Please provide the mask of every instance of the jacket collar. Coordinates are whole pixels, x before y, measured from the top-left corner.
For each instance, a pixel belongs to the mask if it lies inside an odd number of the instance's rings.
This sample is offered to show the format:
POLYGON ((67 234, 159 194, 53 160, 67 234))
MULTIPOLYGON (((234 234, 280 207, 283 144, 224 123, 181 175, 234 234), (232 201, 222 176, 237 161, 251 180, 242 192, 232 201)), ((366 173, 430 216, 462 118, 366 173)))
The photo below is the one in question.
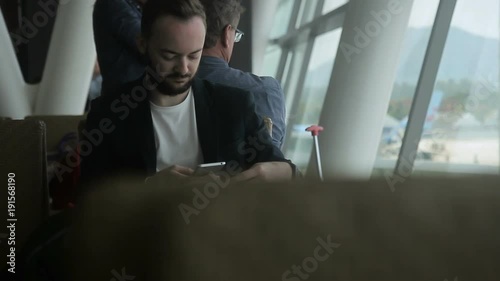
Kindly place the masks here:
POLYGON ((201 60, 200 65, 206 65, 211 67, 220 68, 229 68, 229 63, 224 60, 223 59, 211 56, 202 56, 201 60))
MULTIPOLYGON (((132 118, 133 120, 131 125, 132 129, 132 133, 136 136, 139 136, 140 150, 141 155, 147 171, 147 176, 153 176, 156 172, 156 164, 157 160, 156 153, 156 146, 154 136, 154 130, 149 100, 149 92, 145 99, 138 103, 137 108, 133 110, 137 113, 137 118, 132 118)), ((136 82, 138 83, 134 86, 144 87, 144 76, 136 82)), ((135 89, 132 86, 131 89, 135 89)))

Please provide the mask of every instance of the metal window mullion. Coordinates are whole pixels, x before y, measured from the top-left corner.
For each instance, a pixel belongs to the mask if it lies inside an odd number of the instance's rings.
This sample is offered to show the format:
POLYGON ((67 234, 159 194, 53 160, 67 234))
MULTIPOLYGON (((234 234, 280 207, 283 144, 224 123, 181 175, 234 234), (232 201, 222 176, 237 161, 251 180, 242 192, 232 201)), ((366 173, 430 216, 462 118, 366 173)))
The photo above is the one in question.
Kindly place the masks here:
POLYGON ((302 0, 296 0, 294 1, 294 5, 292 11, 292 12, 287 30, 287 33, 294 31, 295 29, 296 20, 297 20, 300 9, 301 3, 302 0))
MULTIPOLYGON (((291 79, 293 75, 293 71, 294 61, 297 60, 297 53, 299 49, 298 46, 294 46, 298 48, 293 49, 290 46, 289 48, 287 60, 285 60, 283 75, 283 79, 285 79, 285 82, 283 86, 282 86, 285 93, 286 100, 288 100, 292 97, 292 104, 289 109, 289 107, 287 107, 287 120, 290 113, 290 109, 293 104, 293 99, 295 99, 296 95, 296 90, 294 94, 290 94, 290 88, 293 83, 293 80, 291 79), (286 76, 284 75, 285 73, 286 71, 286 76)), ((304 55, 305 57, 305 51, 307 50, 304 50, 304 55)), ((288 127, 288 122, 286 124, 288 127)), ((301 58, 304 60, 304 57, 301 58)))
MULTIPOLYGON (((314 37, 316 33, 311 30, 309 33, 307 41, 309 41, 305 51, 301 71, 301 76, 298 78, 304 81, 305 81, 305 77, 304 77, 307 73, 307 69, 309 65, 309 61, 311 58, 312 51, 311 40, 312 39, 314 45, 314 37), (306 58, 307 51, 309 53, 306 58), (307 58, 307 63, 305 62, 307 58)), ((288 44, 292 42, 279 42, 284 45, 288 46, 287 51, 282 53, 280 64, 280 68, 278 71, 279 76, 282 80, 285 69, 288 54, 288 50, 291 50, 292 48, 290 44, 288 44)), ((316 5, 316 9, 314 12, 314 17, 311 22, 315 21, 317 16, 321 14, 322 10, 325 0, 318 0, 316 5)), ((294 34, 293 38, 299 38, 301 32, 305 32, 301 27, 293 32, 294 34)), ((296 94, 292 103, 292 108, 296 103, 297 95, 296 94)), ((300 41, 295 41, 293 45, 297 47, 300 43, 300 41)), ((287 84, 287 91, 290 84, 289 78, 286 84, 287 84)), ((300 0, 295 2, 297 6, 297 2, 300 10, 300 0)), ((300 80, 296 87, 299 87, 300 80)), ((294 26, 293 24, 292 29, 295 29, 294 26)), ((286 49, 283 47, 283 51, 286 49)), ((296 13, 298 14, 298 9, 296 13)), ((287 76, 290 77, 290 75, 287 76)), ((302 90, 299 91, 302 92, 302 90)))
MULTIPOLYGON (((290 110, 289 108, 290 115, 295 116, 295 114, 298 110, 299 104, 303 94, 304 90, 303 89, 306 77, 310 59, 311 59, 314 42, 314 37, 312 31, 308 36, 306 49, 304 53, 303 62, 300 70, 299 79, 297 83, 296 90, 297 91, 292 102, 292 106, 290 110)), ((293 127, 294 122, 288 122, 286 128, 285 145, 287 140, 288 141, 291 135, 293 127)))
POLYGON ((316 7, 315 14, 313 20, 317 18, 319 16, 321 16, 323 7, 324 5, 325 0, 318 0, 317 6, 316 7))
MULTIPOLYGON (((282 52, 277 72, 275 78, 282 83, 283 76, 290 47, 289 45, 282 43, 278 38, 276 39, 271 40, 271 44, 275 44, 279 46, 282 50, 282 52)), ((284 36, 289 33, 293 32, 295 25, 294 18, 295 20, 299 12, 301 1, 302 0, 295 0, 293 5, 292 12, 287 30, 287 32, 284 36)), ((282 84, 282 88, 285 89, 285 88, 282 84)), ((285 94, 286 96, 286 91, 285 94)))
POLYGON ((406 177, 412 174, 418 148, 423 132, 426 117, 436 80, 438 72, 451 24, 457 0, 441 0, 436 15, 423 63, 409 116, 405 135, 403 139, 401 148, 394 172, 395 175, 406 177), (404 171, 405 175, 400 173, 404 171))
MULTIPOLYGON (((287 49, 286 44, 285 44, 277 38, 275 39, 270 39, 268 42, 269 45, 277 45, 281 48, 282 52, 279 63, 275 78, 276 79, 277 79, 281 84, 287 59, 288 53, 289 46, 287 49)), ((292 12, 287 30, 287 31, 283 37, 285 37, 287 33, 293 32, 294 27, 295 25, 293 21, 294 18, 296 18, 300 8, 300 4, 301 0, 295 0, 293 4, 292 12)))
MULTIPOLYGON (((288 111, 290 115, 295 116, 298 110, 300 102, 304 93, 304 85, 306 78, 310 60, 312 56, 312 53, 316 36, 318 36, 317 31, 318 27, 322 25, 320 24, 327 21, 325 16, 321 16, 324 0, 319 0, 316 7, 314 19, 309 23, 295 31, 290 40, 298 40, 300 32, 305 32, 305 29, 310 28, 308 36, 306 49, 304 53, 303 61, 299 76, 299 80, 296 87, 296 93, 291 107, 288 111)), ((293 128, 295 122, 287 122, 286 134, 284 140, 284 147, 286 147, 286 143, 290 138, 293 128)), ((328 14, 331 17, 340 17, 345 14, 346 4, 328 14)), ((284 44, 290 44, 289 40, 285 41, 286 35, 284 40, 279 43, 284 44)), ((288 87, 291 81, 287 81, 288 87)), ((297 46, 300 43, 294 42, 297 46)))
MULTIPOLYGON (((286 45, 291 45, 295 44, 297 36, 306 30, 316 30, 318 35, 334 30, 342 26, 347 8, 348 3, 344 5, 325 15, 317 14, 318 17, 314 19, 310 22, 304 25, 297 29, 293 28, 284 35, 278 38, 271 40, 273 44, 286 45)), ((321 10, 318 12, 321 13, 321 10)))
MULTIPOLYGON (((289 59, 291 59, 289 68, 287 73, 286 76, 285 84, 282 87, 286 94, 287 92, 288 94, 288 90, 290 90, 290 82, 291 84, 290 75, 290 69, 293 65, 293 61, 295 54, 288 54, 289 56, 293 56, 289 59)), ((285 62, 283 70, 283 75, 285 74, 286 66, 287 61, 285 59, 285 62)), ((282 78, 284 78, 283 76, 282 78)))
POLYGON ((315 26, 314 28, 317 30, 317 34, 320 35, 343 27, 344 22, 346 13, 346 11, 343 12, 338 14, 337 14, 333 17, 323 18, 323 20, 318 22, 315 26))
POLYGON ((278 68, 275 74, 276 75, 275 77, 280 83, 281 85, 283 82, 283 77, 286 65, 287 60, 288 58, 289 48, 284 46, 279 46, 281 50, 282 51, 278 68))

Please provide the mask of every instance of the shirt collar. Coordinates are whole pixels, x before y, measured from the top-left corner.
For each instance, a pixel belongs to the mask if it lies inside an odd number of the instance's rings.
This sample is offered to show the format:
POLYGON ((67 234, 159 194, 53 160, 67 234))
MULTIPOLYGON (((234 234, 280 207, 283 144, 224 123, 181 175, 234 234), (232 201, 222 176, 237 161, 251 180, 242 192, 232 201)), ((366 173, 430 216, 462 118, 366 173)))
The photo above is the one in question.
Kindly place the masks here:
POLYGON ((219 67, 228 68, 229 66, 228 62, 220 58, 209 56, 202 56, 200 64, 210 65, 215 67, 219 67))

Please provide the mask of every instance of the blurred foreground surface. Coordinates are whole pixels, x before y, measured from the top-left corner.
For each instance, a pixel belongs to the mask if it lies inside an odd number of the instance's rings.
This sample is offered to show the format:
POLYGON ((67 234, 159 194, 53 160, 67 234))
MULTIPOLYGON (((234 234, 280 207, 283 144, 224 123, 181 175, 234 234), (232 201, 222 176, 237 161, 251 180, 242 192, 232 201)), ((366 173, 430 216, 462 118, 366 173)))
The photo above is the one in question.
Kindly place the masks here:
POLYGON ((500 226, 497 222, 500 215, 500 178, 482 178, 410 180, 396 186, 393 193, 386 181, 361 182, 303 183, 242 185, 208 184, 197 187, 173 188, 118 185, 108 184, 90 195, 78 211, 66 243, 73 245, 68 257, 70 275, 68 280, 167 280, 341 280, 346 281, 437 280, 500 280, 500 226))

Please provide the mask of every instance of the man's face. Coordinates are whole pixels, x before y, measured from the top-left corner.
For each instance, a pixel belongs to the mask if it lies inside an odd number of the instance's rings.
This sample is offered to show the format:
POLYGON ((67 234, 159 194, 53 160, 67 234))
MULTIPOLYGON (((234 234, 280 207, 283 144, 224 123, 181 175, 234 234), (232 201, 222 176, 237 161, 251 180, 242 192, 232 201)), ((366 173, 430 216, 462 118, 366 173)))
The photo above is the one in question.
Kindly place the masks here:
POLYGON ((150 66, 162 79, 157 88, 159 92, 165 95, 175 95, 183 93, 188 90, 197 71, 201 57, 205 38, 205 25, 200 17, 194 17, 186 21, 177 18, 172 16, 166 16, 158 19, 154 24, 152 28, 151 37, 147 40, 146 53, 150 66))

